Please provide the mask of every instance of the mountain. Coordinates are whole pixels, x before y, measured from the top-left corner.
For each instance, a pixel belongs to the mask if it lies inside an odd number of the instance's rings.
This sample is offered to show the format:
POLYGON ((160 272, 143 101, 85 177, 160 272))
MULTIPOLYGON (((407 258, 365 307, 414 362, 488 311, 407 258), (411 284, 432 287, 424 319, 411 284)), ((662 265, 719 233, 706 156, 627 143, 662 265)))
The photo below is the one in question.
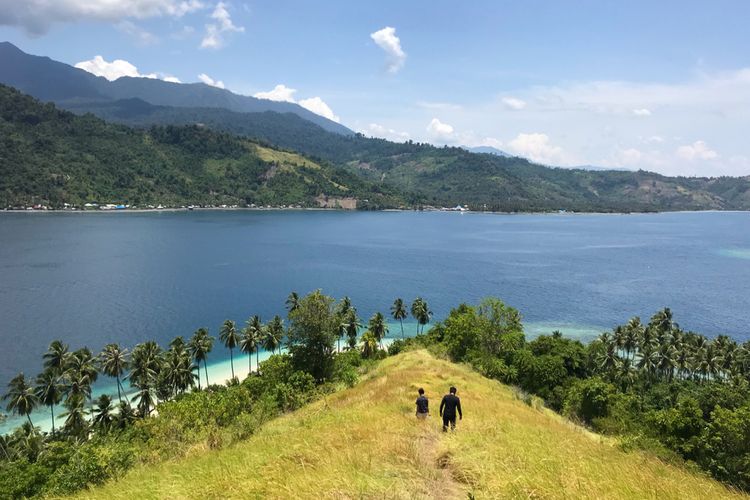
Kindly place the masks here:
POLYGON ((61 206, 65 203, 80 205, 91 202, 139 205, 230 204, 334 206, 383 208, 403 204, 403 199, 341 168, 316 162, 300 155, 271 148, 249 140, 196 125, 155 127, 143 130, 108 123, 91 115, 80 116, 57 109, 52 103, 44 104, 9 87, 0 86, 0 207, 39 204, 61 206))
POLYGON ((291 113, 240 113, 218 108, 154 106, 136 98, 95 104, 87 103, 69 106, 76 113, 90 112, 107 120, 142 127, 171 124, 200 124, 214 129, 245 136, 285 149, 297 151, 320 162, 330 162, 383 187, 400 191, 409 203, 442 206, 467 204, 473 208, 508 211, 555 211, 561 209, 576 211, 631 211, 729 209, 750 209, 750 178, 674 178, 644 171, 555 168, 535 164, 523 158, 471 153, 463 148, 439 147, 411 142, 395 143, 382 139, 368 138, 359 134, 347 136, 329 132, 291 113))
POLYGON ((140 465, 127 472, 122 478, 79 492, 77 498, 127 499, 136 498, 430 498, 453 499, 480 498, 596 498, 619 499, 648 498, 692 499, 748 498, 701 474, 640 451, 623 451, 615 439, 597 435, 566 420, 533 401, 526 402, 512 388, 483 377, 466 366, 439 360, 424 350, 403 353, 384 360, 356 386, 330 394, 313 403, 269 422, 245 439, 230 446, 195 446, 186 457, 140 465), (458 386, 464 414, 455 433, 441 433, 438 414, 439 397, 453 384, 458 386), (430 398, 431 416, 425 421, 415 420, 413 403, 418 387, 423 387, 430 398))
POLYGON ((485 154, 490 154, 505 157, 510 157, 514 155, 512 155, 501 150, 493 147, 487 146, 478 146, 474 147, 462 146, 461 147, 466 150, 474 153, 485 154))
POLYGON ((209 86, 202 83, 182 84, 167 82, 158 79, 123 77, 111 82, 103 77, 98 77, 85 71, 48 58, 25 53, 9 42, 0 42, 0 82, 14 87, 43 101, 52 101, 64 108, 78 104, 137 98, 152 104, 178 107, 193 106, 199 102, 202 107, 227 109, 238 112, 257 112, 274 111, 280 113, 292 113, 331 132, 351 136, 352 131, 340 124, 327 119, 293 103, 273 101, 238 95, 226 90, 209 86))

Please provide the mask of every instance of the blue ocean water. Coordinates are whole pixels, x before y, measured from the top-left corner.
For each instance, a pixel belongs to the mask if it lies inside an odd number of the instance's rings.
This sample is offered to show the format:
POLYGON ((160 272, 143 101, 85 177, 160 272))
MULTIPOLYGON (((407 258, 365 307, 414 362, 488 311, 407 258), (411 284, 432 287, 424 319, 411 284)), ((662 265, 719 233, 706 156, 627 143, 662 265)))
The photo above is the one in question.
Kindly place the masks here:
MULTIPOLYGON (((70 213, 26 214, 0 213, 0 389, 15 373, 37 374, 48 342, 59 337, 75 348, 86 345, 96 351, 111 341, 130 346, 151 338, 164 345, 176 335, 187 335, 204 325, 215 335, 223 319, 243 320, 256 313, 266 320, 284 312, 284 301, 291 290, 305 293, 318 288, 335 297, 350 296, 364 318, 378 310, 386 312, 396 296, 410 301, 419 294, 427 299, 438 320, 461 301, 475 302, 490 294, 521 310, 528 332, 535 334, 559 328, 573 335, 589 336, 639 315, 646 318, 663 306, 671 307, 681 327, 713 336, 724 332, 744 341, 750 338, 750 213, 681 213, 626 215, 516 215, 396 212, 258 211, 198 211, 184 212, 80 214, 70 213)), ((219 349, 214 357, 229 357, 219 349)))

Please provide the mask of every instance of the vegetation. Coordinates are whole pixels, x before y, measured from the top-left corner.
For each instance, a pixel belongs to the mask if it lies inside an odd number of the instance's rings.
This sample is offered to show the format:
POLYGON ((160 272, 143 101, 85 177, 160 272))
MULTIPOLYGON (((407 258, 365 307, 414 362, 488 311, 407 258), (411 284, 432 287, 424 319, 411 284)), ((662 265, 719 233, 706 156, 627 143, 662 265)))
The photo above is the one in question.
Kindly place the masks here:
POLYGON ((454 206, 461 203, 476 210, 517 211, 639 211, 716 209, 750 209, 750 178, 675 178, 644 171, 595 171, 580 169, 552 168, 532 163, 522 158, 473 153, 459 147, 440 147, 412 142, 400 143, 358 135, 344 135, 327 131, 295 115, 271 113, 239 113, 217 108, 193 108, 158 106, 127 100, 102 104, 71 103, 76 112, 90 112, 107 120, 139 127, 203 124, 212 129, 248 137, 276 147, 299 152, 316 161, 344 167, 359 177, 367 179, 385 189, 397 189, 409 205, 454 206))
MULTIPOLYGON (((214 448, 246 437, 262 424, 282 412, 292 410, 339 385, 353 385, 366 364, 363 358, 375 360, 385 355, 378 345, 364 347, 362 355, 357 347, 358 323, 355 308, 347 297, 338 303, 318 290, 304 297, 292 293, 289 310, 289 329, 279 315, 264 325, 257 315, 250 318, 242 332, 238 331, 234 321, 228 319, 220 326, 219 339, 229 351, 232 376, 226 386, 210 385, 206 361, 215 343, 206 328, 199 328, 187 343, 181 336, 173 339, 166 350, 151 340, 137 345, 131 351, 116 344, 107 344, 97 357, 86 347, 73 351, 60 340, 53 341, 44 355, 44 370, 33 385, 22 373, 13 378, 4 397, 7 410, 28 419, 25 424, 0 440, 0 498, 64 494, 118 476, 136 463, 149 463, 186 454, 196 447, 214 448), (92 399, 92 388, 100 373, 116 379, 118 405, 108 393, 92 399), (43 433, 32 423, 31 412, 41 404, 50 407, 53 424, 52 433, 43 433), (241 383, 234 372, 233 351, 238 347, 249 356, 248 375, 241 383), (354 333, 348 350, 333 349, 341 325, 347 325, 347 334, 354 333), (54 428, 54 410, 61 401, 65 407, 63 428, 54 428), (260 347, 274 354, 264 363, 257 362, 260 347), (120 380, 127 380, 134 391, 131 402, 120 380), (200 362, 204 364, 205 384, 200 385, 200 362), (281 343, 286 335, 288 354, 281 354, 281 343), (256 371, 250 370, 253 351, 256 355, 256 371), (158 406, 158 416, 151 417, 158 406)), ((384 334, 384 318, 381 313, 376 324, 381 339, 384 334)), ((373 333, 365 332, 362 339, 372 337, 373 333)))
POLYGON ((483 374, 542 398, 548 407, 601 433, 622 437, 626 446, 647 447, 666 460, 696 464, 717 478, 738 488, 750 490, 750 422, 746 419, 750 412, 750 342, 740 345, 724 335, 711 340, 701 335, 681 330, 675 322, 669 309, 658 311, 646 325, 634 318, 588 345, 564 337, 558 332, 526 342, 520 314, 497 299, 487 299, 476 307, 464 304, 454 309, 446 319, 412 342, 432 346, 447 355, 451 360, 468 362, 483 374))
MULTIPOLYGON (((406 355, 403 367, 397 361, 380 368, 380 377, 349 393, 326 398, 325 408, 336 408, 333 416, 314 405, 308 416, 280 420, 260 441, 225 452, 241 454, 243 463, 264 460, 283 468, 287 453, 296 462, 309 464, 333 495, 345 496, 382 495, 386 487, 402 488, 403 496, 423 495, 433 479, 448 488, 446 497, 502 491, 505 496, 527 495, 617 497, 642 496, 646 486, 653 495, 678 497, 730 493, 688 472, 702 469, 736 489, 750 490, 750 342, 740 345, 724 335, 711 340, 678 327, 669 309, 660 310, 645 325, 636 317, 586 345, 555 332, 526 341, 520 312, 496 299, 486 299, 476 306, 461 304, 426 333, 420 331, 432 316, 427 301, 419 297, 412 302, 411 313, 417 320, 418 336, 394 341, 387 350, 392 356, 416 345, 457 362, 467 362, 485 377, 518 387, 512 391, 420 352, 406 355), (400 421, 412 413, 409 394, 425 384, 433 396, 450 384, 466 388, 471 414, 458 437, 438 439, 435 430, 400 421), (638 472, 608 483, 605 464, 638 472), (565 422, 563 416, 610 438, 595 438, 565 422), (367 457, 385 468, 376 474, 360 465, 367 457), (311 433, 298 448, 293 441, 306 429, 311 433), (284 435, 283 443, 268 446, 269 436, 284 435), (320 419, 336 427, 326 432, 320 419), (367 444, 377 455, 359 449, 367 444), (639 449, 633 458, 621 453, 639 449), (425 453, 414 440, 428 447, 425 453)), ((24 425, 0 440, 0 490, 12 497, 65 494, 118 477, 139 463, 138 480, 129 482, 122 495, 133 495, 147 484, 161 492, 161 481, 187 467, 192 478, 208 473, 193 470, 207 459, 195 456, 178 465, 153 466, 168 458, 189 457, 195 449, 215 449, 247 438, 271 419, 343 386, 353 387, 365 367, 384 357, 383 340, 388 331, 383 313, 376 312, 363 333, 356 309, 347 296, 338 302, 317 290, 304 297, 292 292, 288 300, 288 326, 278 315, 265 324, 252 315, 241 332, 230 319, 221 324, 220 339, 230 353, 232 376, 225 386, 209 385, 206 363, 215 341, 204 327, 197 330, 188 342, 177 336, 166 349, 149 340, 130 350, 108 343, 97 357, 86 347, 73 351, 61 341, 53 341, 44 355, 44 369, 33 386, 22 373, 12 380, 4 397, 9 411, 26 418, 24 425), (61 401, 63 424, 44 434, 34 424, 30 413, 41 404, 53 412, 61 401), (100 373, 116 379, 117 401, 109 393, 92 398, 92 388, 100 373), (248 356, 248 375, 241 383, 234 370, 233 351, 237 347, 248 356), (274 354, 266 361, 257 363, 261 346, 274 354), (134 391, 131 402, 120 380, 127 380, 134 391), (200 361, 204 363, 205 385, 200 384, 200 361), (256 371, 252 370, 252 353, 256 354, 256 371), (280 348, 285 336, 286 354, 280 348)), ((248 477, 229 492, 263 491, 282 479, 285 486, 308 492, 293 469, 280 477, 248 477)), ((189 484, 168 483, 170 488, 226 487, 193 479, 189 484)), ((166 496, 191 496, 178 489, 164 492, 166 496)), ((404 309, 403 300, 396 300, 391 314, 404 309)))
POLYGON ((57 109, 51 104, 43 104, 9 87, 0 85, 0 203, 0 207, 43 205, 61 208, 66 203, 81 207, 87 202, 125 204, 141 206, 152 205, 283 205, 319 206, 318 197, 351 197, 360 200, 358 208, 378 208, 398 205, 404 203, 394 190, 387 190, 343 169, 317 163, 296 154, 274 151, 245 139, 214 131, 200 125, 152 127, 144 131, 108 124, 91 115, 79 116, 57 109))
POLYGON ((435 358, 425 350, 415 350, 385 359, 363 377, 355 387, 334 393, 273 421, 234 446, 189 455, 181 460, 137 466, 119 481, 79 493, 80 498, 278 498, 523 498, 692 499, 745 498, 707 477, 657 459, 653 455, 635 450, 624 452, 607 439, 586 431, 540 406, 534 397, 528 406, 519 392, 486 378, 464 366, 435 358), (425 422, 414 419, 414 402, 418 388, 424 386, 433 408, 450 385, 457 385, 465 413, 456 433, 442 434, 435 414, 425 422))

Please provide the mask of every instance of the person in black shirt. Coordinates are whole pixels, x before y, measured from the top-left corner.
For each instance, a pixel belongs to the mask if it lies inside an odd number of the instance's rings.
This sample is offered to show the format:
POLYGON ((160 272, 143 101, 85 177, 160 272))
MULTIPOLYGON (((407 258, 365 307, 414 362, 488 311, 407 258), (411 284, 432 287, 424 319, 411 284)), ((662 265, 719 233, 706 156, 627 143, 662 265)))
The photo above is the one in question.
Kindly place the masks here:
POLYGON ((449 393, 443 397, 440 407, 440 416, 442 416, 443 422, 443 431, 446 432, 450 423, 451 430, 455 430, 456 422, 456 412, 458 413, 459 419, 462 419, 462 411, 459 397, 455 396, 457 391, 455 387, 450 387, 449 393))
POLYGON ((418 393, 420 394, 416 400, 416 417, 419 419, 425 419, 429 414, 429 405, 428 398, 424 396, 425 392, 423 388, 419 388, 418 393))

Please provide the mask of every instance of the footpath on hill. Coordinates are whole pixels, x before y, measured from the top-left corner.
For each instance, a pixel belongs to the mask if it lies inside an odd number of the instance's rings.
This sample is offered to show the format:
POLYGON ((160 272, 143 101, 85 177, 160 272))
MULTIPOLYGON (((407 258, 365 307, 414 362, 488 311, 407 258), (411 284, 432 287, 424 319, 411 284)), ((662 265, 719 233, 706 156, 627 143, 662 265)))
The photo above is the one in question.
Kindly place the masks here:
POLYGON ((132 499, 137 498, 550 498, 667 499, 748 498, 707 477, 665 463, 643 452, 622 452, 613 441, 585 431, 536 404, 528 405, 514 395, 513 389, 483 377, 464 366, 437 359, 424 350, 408 352, 386 359, 356 385, 273 421, 248 440, 226 449, 199 453, 177 461, 135 468, 119 481, 79 494, 84 498, 132 499), (458 387, 465 416, 455 433, 442 433, 438 411, 439 401, 450 385, 458 387), (419 386, 425 388, 433 415, 425 421, 416 421, 413 405, 419 386))

